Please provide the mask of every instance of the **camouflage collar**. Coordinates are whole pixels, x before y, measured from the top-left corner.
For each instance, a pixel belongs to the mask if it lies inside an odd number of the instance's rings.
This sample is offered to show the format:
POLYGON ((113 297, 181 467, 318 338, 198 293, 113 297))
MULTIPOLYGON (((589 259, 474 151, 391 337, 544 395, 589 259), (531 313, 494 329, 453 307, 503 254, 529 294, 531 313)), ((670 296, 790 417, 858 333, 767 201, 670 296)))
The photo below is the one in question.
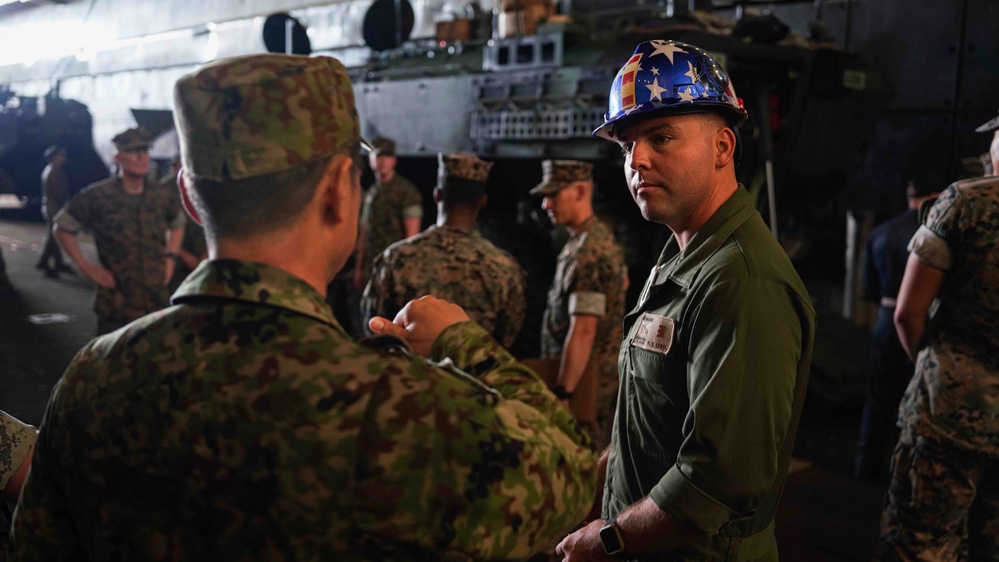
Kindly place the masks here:
POLYGON ((574 237, 578 236, 582 234, 590 231, 597 223, 597 218, 595 212, 577 227, 569 227, 570 234, 574 237))
POLYGON ((217 259, 203 262, 194 270, 173 295, 171 300, 172 304, 182 304, 205 298, 222 298, 263 304, 291 310, 311 317, 342 331, 324 297, 305 281, 281 269, 264 264, 233 260, 217 259))

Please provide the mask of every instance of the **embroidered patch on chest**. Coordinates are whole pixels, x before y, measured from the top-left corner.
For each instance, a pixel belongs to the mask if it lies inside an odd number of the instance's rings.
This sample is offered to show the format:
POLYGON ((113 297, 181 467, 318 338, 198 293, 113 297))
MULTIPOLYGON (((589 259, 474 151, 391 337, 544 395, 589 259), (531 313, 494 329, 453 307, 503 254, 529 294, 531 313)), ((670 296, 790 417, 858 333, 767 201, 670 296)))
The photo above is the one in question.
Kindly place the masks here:
POLYGON ((675 323, 673 319, 644 312, 638 323, 638 327, 631 341, 631 345, 659 353, 667 354, 671 347, 673 339, 675 323))

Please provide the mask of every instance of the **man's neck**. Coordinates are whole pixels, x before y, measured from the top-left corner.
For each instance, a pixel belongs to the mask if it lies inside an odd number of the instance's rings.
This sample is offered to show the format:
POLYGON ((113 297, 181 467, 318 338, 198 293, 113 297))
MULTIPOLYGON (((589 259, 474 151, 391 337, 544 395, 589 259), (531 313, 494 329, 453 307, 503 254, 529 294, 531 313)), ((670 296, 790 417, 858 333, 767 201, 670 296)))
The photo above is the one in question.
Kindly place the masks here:
POLYGON ((438 205, 438 215, 436 223, 437 227, 446 226, 459 229, 470 233, 475 227, 477 220, 478 212, 458 207, 456 208, 447 208, 443 205, 438 205))
POLYGON ((692 238, 717 211, 727 201, 734 195, 740 185, 734 180, 730 182, 722 182, 716 186, 698 209, 687 219, 686 223, 675 228, 669 225, 672 230, 681 250, 685 248, 692 238))
POLYGON ((145 176, 138 176, 130 175, 126 173, 119 174, 119 177, 124 190, 128 193, 133 194, 138 194, 143 192, 145 183, 145 176))
POLYGON ((567 223, 566 227, 572 235, 578 234, 583 228, 594 216, 593 210, 590 210, 580 213, 581 219, 573 221, 571 224, 567 223))
POLYGON ((378 183, 383 184, 381 185, 387 184, 393 180, 396 175, 394 171, 389 173, 385 174, 378 175, 378 183))

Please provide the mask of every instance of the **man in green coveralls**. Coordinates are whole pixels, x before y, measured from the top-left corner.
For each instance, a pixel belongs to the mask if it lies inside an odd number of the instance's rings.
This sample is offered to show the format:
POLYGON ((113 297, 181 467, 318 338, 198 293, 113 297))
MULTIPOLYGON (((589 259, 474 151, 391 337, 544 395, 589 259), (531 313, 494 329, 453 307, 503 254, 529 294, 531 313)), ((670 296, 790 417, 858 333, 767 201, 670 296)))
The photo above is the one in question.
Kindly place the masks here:
POLYGON ((673 233, 644 286, 635 309, 625 317, 619 365, 620 387, 612 444, 601 460, 607 465, 601 517, 566 538, 557 549, 568 561, 625 559, 713 562, 777 561, 773 519, 784 482, 805 392, 812 348, 815 314, 811 301, 791 263, 762 220, 746 190, 736 182, 737 125, 747 117, 725 72, 709 54, 694 46, 670 41, 642 42, 613 83, 606 122, 593 134, 617 142, 623 151, 626 182, 645 219, 667 225, 673 233))
POLYGON ((354 247, 360 202, 359 121, 347 71, 335 58, 256 54, 211 63, 177 81, 174 94, 183 165, 181 192, 191 213, 205 224, 210 258, 195 269, 173 296, 173 306, 91 342, 80 352, 52 393, 13 528, 13 560, 155 560, 268 561, 473 560, 524 558, 551 545, 581 519, 594 502, 595 462, 566 412, 535 374, 523 367, 455 305, 427 297, 409 304, 394 320, 373 319, 373 330, 396 329, 413 352, 396 339, 383 337, 378 348, 354 343, 331 314, 323 293, 354 247))

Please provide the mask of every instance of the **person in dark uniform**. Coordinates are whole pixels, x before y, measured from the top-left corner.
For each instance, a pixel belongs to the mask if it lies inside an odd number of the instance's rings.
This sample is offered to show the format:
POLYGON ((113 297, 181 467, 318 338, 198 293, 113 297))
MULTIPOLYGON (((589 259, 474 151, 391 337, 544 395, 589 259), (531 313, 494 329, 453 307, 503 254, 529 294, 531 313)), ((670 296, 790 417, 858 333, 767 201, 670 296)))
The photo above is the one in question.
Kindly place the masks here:
POLYGON ((43 152, 48 162, 41 175, 42 195, 42 209, 43 215, 46 220, 46 235, 42 253, 35 268, 42 270, 47 277, 57 277, 60 272, 71 273, 72 269, 65 264, 60 248, 53 232, 53 218, 69 199, 69 187, 64 167, 66 160, 66 150, 60 146, 52 145, 43 152))
POLYGON ((863 298, 879 306, 873 332, 872 351, 872 370, 868 383, 855 460, 855 478, 868 481, 879 476, 888 453, 886 445, 894 446, 893 433, 900 399, 912 375, 914 366, 907 356, 899 341, 893 320, 898 292, 909 254, 908 245, 919 226, 918 212, 921 202, 937 195, 915 181, 910 181, 906 191, 908 207, 903 213, 876 227, 871 233, 866 246, 862 276, 863 298))

